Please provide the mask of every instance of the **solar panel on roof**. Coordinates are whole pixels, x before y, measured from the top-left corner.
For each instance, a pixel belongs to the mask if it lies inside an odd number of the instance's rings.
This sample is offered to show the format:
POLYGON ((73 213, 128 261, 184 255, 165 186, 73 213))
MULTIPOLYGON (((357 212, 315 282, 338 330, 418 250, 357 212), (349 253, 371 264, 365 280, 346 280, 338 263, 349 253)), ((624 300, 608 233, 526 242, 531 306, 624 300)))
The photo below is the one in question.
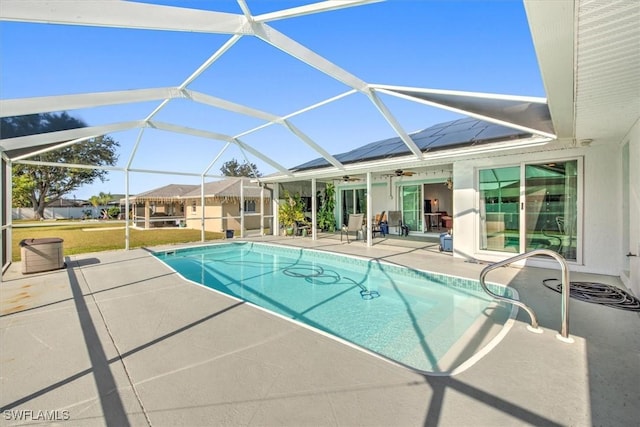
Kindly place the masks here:
POLYGON ((440 134, 449 134, 461 132, 466 131, 472 128, 473 128, 472 123, 460 121, 456 121, 456 122, 450 124, 450 125, 443 128, 437 133, 440 134))
POLYGON ((388 146, 398 140, 400 139, 397 137, 391 138, 385 140, 370 144, 364 146, 353 150, 340 156, 340 160, 345 162, 356 161, 360 160, 364 158, 375 158, 379 157, 383 153, 384 153, 388 146))
POLYGON ((497 125, 493 125, 487 127, 481 131, 478 135, 476 139, 479 140, 494 140, 498 138, 504 138, 508 137, 525 135, 525 132, 512 129, 502 126, 497 125))
POLYGON ((441 135, 442 136, 427 147, 430 150, 436 148, 448 147, 457 146, 461 144, 468 144, 475 139, 479 132, 478 130, 474 129, 466 129, 454 133, 441 135))
POLYGON ((409 148, 406 145, 402 140, 400 140, 394 144, 390 144, 385 151, 384 154, 385 157, 390 157, 396 155, 396 156, 400 154, 409 154, 410 152, 409 148))
MULTIPOLYGON (((491 142, 502 139, 512 139, 528 135, 527 133, 499 125, 471 118, 465 118, 437 124, 425 129, 416 132, 410 135, 411 138, 422 151, 439 150, 469 146, 491 142)), ((410 154, 410 150, 401 138, 395 137, 373 142, 347 152, 335 155, 336 160, 346 164, 393 157, 410 154)), ((318 158, 291 169, 295 171, 326 167, 331 165, 323 158, 318 158)))
POLYGON ((418 139, 414 139, 414 141, 421 151, 422 151, 426 150, 429 146, 433 144, 437 141, 442 138, 442 135, 432 135, 422 138, 418 139))

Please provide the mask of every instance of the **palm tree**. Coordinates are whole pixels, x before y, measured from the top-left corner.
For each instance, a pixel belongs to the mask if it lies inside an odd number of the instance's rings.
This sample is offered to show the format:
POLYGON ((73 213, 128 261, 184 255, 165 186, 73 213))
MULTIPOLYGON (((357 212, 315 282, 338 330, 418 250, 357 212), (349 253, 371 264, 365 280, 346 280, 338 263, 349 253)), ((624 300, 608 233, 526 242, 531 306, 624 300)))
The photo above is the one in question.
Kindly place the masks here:
POLYGON ((101 201, 100 196, 99 196, 93 195, 95 196, 91 196, 88 200, 90 204, 94 207, 92 216, 96 218, 96 214, 97 208, 101 203, 101 201))
POLYGON ((101 215, 103 219, 108 219, 107 208, 108 203, 113 199, 111 193, 100 192, 98 196, 93 196, 88 200, 96 209, 99 205, 103 207, 103 214, 101 215))

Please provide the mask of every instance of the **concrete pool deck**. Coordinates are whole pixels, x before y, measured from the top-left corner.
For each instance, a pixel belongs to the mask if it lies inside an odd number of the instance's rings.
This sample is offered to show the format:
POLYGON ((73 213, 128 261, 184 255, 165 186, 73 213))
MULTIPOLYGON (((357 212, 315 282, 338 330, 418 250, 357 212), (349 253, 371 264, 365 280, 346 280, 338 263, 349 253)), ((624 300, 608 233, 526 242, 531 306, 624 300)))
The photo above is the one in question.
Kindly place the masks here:
MULTIPOLYGON (((0 425, 52 424, 86 426, 211 426, 215 425, 280 426, 408 426, 521 425, 622 426, 635 425, 640 417, 640 313, 570 300, 570 334, 576 341, 570 345, 555 338, 560 326, 560 295, 540 285, 543 278, 559 277, 559 271, 536 268, 502 268, 491 273, 490 280, 516 287, 522 300, 534 309, 545 333, 535 335, 527 330, 528 316, 520 309, 516 324, 493 350, 464 372, 450 377, 426 376, 400 367, 263 311, 185 281, 143 249, 68 256, 68 269, 22 276, 19 263, 11 264, 0 285, 0 388, 0 425)), ((371 249, 359 242, 346 243, 333 236, 313 241, 309 238, 263 238, 259 240, 378 258, 411 267, 477 279, 483 265, 469 263, 438 252, 436 242, 380 240, 371 249)), ((571 279, 622 285, 615 277, 572 273, 571 279)))

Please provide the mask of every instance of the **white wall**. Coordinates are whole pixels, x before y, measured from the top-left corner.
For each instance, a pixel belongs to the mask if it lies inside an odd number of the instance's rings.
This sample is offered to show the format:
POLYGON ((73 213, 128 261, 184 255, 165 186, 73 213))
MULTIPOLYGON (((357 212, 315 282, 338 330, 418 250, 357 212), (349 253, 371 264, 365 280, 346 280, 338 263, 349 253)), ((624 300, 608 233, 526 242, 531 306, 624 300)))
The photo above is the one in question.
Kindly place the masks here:
POLYGON ((389 191, 388 182, 376 183, 372 186, 372 218, 383 211, 387 212, 390 210, 394 210, 396 209, 389 206, 395 206, 395 193, 396 192, 392 193, 394 198, 392 200, 389 196, 389 191))
POLYGON ((585 271, 619 276, 622 258, 620 246, 622 238, 622 204, 620 190, 621 184, 620 161, 620 148, 613 144, 603 144, 585 148, 584 201, 584 261, 585 271))
POLYGON ((622 142, 629 141, 629 163, 630 167, 629 186, 629 194, 623 194, 622 197, 628 197, 629 217, 629 224, 628 247, 622 249, 624 254, 630 252, 639 256, 633 257, 629 257, 629 271, 630 273, 628 286, 636 296, 640 297, 640 167, 640 120, 638 120, 627 137, 622 142))
MULTIPOLYGON (((102 209, 108 209, 110 206, 100 206, 96 208, 90 206, 88 207, 49 207, 45 208, 44 215, 45 219, 82 219, 84 216, 84 211, 88 210, 91 211, 93 216, 99 217, 102 209)), ((35 213, 33 208, 12 208, 12 219, 34 219, 35 213)))

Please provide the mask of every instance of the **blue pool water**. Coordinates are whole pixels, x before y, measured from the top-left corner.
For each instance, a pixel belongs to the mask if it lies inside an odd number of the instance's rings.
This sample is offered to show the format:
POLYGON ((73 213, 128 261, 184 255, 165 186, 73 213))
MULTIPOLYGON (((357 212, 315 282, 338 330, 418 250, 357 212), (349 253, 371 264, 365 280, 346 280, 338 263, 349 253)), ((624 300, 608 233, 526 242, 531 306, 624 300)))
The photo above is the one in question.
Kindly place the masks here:
MULTIPOLYGON (((187 279, 298 321, 413 368, 429 372, 443 371, 439 361, 477 321, 504 324, 510 317, 511 307, 495 303, 481 289, 477 281, 410 269, 376 261, 311 250, 246 242, 221 244, 156 253, 157 257, 187 279)), ((495 293, 511 296, 511 289, 490 284, 495 293)))

